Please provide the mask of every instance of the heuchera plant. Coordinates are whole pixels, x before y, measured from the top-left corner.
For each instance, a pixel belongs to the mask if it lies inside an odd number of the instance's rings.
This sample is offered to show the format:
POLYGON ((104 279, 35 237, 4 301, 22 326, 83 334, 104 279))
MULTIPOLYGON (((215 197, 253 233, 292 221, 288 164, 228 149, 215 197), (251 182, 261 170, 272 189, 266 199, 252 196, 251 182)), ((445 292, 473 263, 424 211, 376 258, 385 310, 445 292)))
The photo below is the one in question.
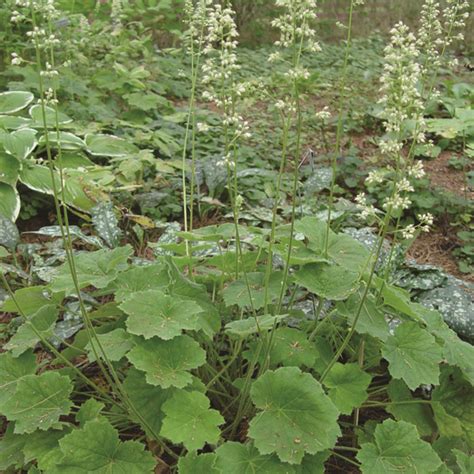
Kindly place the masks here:
MULTIPOLYGON (((400 228, 397 211, 410 204, 411 181, 422 173, 420 165, 402 152, 404 146, 424 142, 424 90, 418 90, 425 74, 416 37, 401 23, 394 28, 387 51, 382 86, 385 132, 380 148, 390 161, 389 173, 373 170, 366 185, 385 181, 390 194, 380 211, 362 196, 357 199, 365 217, 377 220, 380 236, 371 250, 345 233, 333 231, 330 218, 297 217, 294 204, 288 225, 277 224, 278 197, 269 229, 241 225, 237 161, 240 141, 246 139, 250 127, 237 111, 244 89, 237 82, 237 35, 232 8, 204 0, 186 5, 191 28, 187 48, 191 48, 193 93, 190 102, 183 159, 199 132, 194 111, 201 63, 205 96, 220 110, 226 128, 222 164, 227 170, 233 222, 192 229, 192 217, 178 235, 184 244, 171 256, 158 257, 153 261, 137 260, 131 245, 117 246, 119 234, 107 232, 116 248, 77 252, 72 245, 61 153, 67 138, 61 129, 55 82, 47 83, 54 75, 54 50, 58 45, 50 28, 57 13, 52 1, 20 0, 15 18, 31 22, 38 69, 40 128, 44 137, 51 186, 66 256, 47 283, 13 290, 5 273, 0 276, 9 295, 1 310, 18 315, 21 323, 0 354, 0 413, 9 422, 0 444, 0 470, 57 473, 150 473, 154 472, 205 473, 322 473, 329 458, 369 474, 388 472, 425 473, 472 472, 470 453, 474 448, 474 347, 460 339, 437 312, 411 301, 407 292, 391 284, 386 268, 376 271, 384 238, 389 231, 402 240, 430 225, 430 216, 422 216, 413 228, 400 228), (69 302, 76 301, 83 328, 71 339, 61 338, 55 329, 69 302)), ((274 61, 288 61, 277 109, 283 124, 281 168, 277 191, 286 165, 294 168, 295 196, 299 169, 287 157, 301 155, 301 85, 309 73, 303 65, 303 54, 317 54, 320 47, 314 37, 315 0, 276 0, 282 14, 274 23, 281 33, 274 61)), ((450 36, 467 4, 449 0, 444 16, 450 36)), ((191 199, 184 190, 184 214, 192 213, 195 180, 183 173, 183 186, 191 188, 191 199)), ((446 44, 434 41, 428 59, 446 44)), ((351 0, 349 19, 361 0, 351 0)), ((425 8, 439 8, 437 2, 428 0, 425 8)), ((101 147, 100 136, 87 145, 101 147)), ((421 43, 428 42, 425 24, 421 43)), ((115 1, 114 18, 119 18, 119 9, 115 1)))

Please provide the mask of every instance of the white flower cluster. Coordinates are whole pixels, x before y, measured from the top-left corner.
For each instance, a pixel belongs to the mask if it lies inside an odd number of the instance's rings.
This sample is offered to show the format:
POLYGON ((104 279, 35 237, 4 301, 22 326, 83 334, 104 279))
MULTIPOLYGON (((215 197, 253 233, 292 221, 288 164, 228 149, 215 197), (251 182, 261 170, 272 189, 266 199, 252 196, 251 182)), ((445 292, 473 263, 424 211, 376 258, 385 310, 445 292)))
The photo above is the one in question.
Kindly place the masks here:
POLYGON ((320 122, 325 122, 329 120, 331 118, 331 114, 328 106, 325 106, 324 108, 315 114, 316 119, 322 121, 320 122))
POLYGON ((470 15, 468 10, 471 8, 469 0, 446 0, 446 5, 442 12, 444 21, 443 28, 446 35, 446 46, 450 45, 452 41, 457 40, 461 41, 465 38, 462 32, 466 25, 466 22, 470 15), (457 30, 458 34, 452 34, 457 30))
POLYGON ((365 193, 361 192, 354 198, 360 211, 360 218, 364 220, 368 219, 370 217, 375 217, 378 211, 373 205, 368 202, 367 197, 365 193))
MULTIPOLYGON (((17 9, 12 11, 11 20, 16 23, 20 21, 31 21, 33 27, 25 33, 34 48, 41 52, 40 54, 49 58, 53 55, 53 51, 56 46, 60 44, 60 40, 56 35, 52 33, 52 24, 59 16, 59 11, 56 9, 54 0, 16 0, 15 5, 17 9)), ((50 59, 44 62, 44 66, 40 72, 41 78, 53 78, 60 74, 50 59)), ((49 89, 44 92, 44 97, 40 98, 38 102, 55 105, 57 102, 53 89, 49 89)), ((11 64, 17 66, 22 64, 26 61, 20 57, 17 52, 11 53, 11 64)))
POLYGON ((236 49, 238 44, 237 40, 238 34, 234 18, 234 12, 230 7, 224 8, 218 4, 216 5, 206 6, 206 33, 203 52, 207 57, 202 67, 203 76, 202 81, 204 86, 203 99, 214 103, 223 112, 223 124, 234 132, 233 142, 240 137, 250 138, 249 125, 235 110, 235 100, 246 93, 248 84, 235 82, 235 72, 240 69, 237 60, 236 49))
POLYGON ((424 52, 425 57, 424 61, 426 74, 436 70, 441 64, 442 53, 456 40, 463 40, 464 36, 462 31, 466 25, 466 21, 469 17, 469 2, 465 0, 447 0, 445 8, 441 9, 440 1, 436 0, 425 0, 421 12, 417 43, 419 50, 424 52))
POLYGON ((434 221, 433 217, 430 213, 426 213, 417 216, 419 222, 417 225, 409 224, 403 228, 398 231, 402 238, 409 240, 415 237, 416 231, 419 230, 422 232, 429 232, 432 225, 434 221))
POLYGON ((317 0, 276 0, 276 7, 284 7, 285 11, 279 17, 272 21, 272 25, 280 30, 280 38, 274 44, 282 47, 289 47, 295 44, 300 44, 310 51, 318 53, 321 49, 320 44, 315 40, 316 33, 313 24, 317 17, 317 0))
POLYGON ((187 46, 188 52, 194 51, 194 46, 197 46, 198 50, 200 50, 201 43, 203 38, 202 37, 206 23, 207 15, 208 10, 212 3, 212 0, 198 0, 197 2, 192 0, 185 0, 184 13, 185 22, 188 28, 184 36, 184 42, 187 46))
POLYGON ((383 154, 392 155, 398 154, 403 147, 402 135, 403 127, 407 120, 411 120, 416 125, 413 138, 418 142, 425 142, 425 137, 423 131, 425 125, 423 115, 424 105, 418 88, 422 74, 422 69, 418 62, 419 52, 415 35, 411 33, 406 25, 400 22, 391 31, 391 42, 385 49, 384 71, 380 79, 382 85, 380 89, 383 95, 379 101, 383 108, 384 125, 388 135, 380 144, 380 148, 383 154))

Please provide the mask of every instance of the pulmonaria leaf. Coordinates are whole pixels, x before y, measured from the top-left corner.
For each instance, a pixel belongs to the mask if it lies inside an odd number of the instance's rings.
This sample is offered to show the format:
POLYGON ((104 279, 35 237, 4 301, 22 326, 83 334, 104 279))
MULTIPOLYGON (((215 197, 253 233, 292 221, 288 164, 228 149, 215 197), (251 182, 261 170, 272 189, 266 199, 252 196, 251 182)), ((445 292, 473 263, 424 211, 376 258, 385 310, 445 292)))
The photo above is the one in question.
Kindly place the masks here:
POLYGON ((67 415, 70 411, 72 403, 69 399, 73 387, 69 377, 61 375, 56 372, 46 372, 40 375, 27 375, 23 377, 18 381, 15 393, 1 407, 3 413, 9 421, 15 421, 15 433, 31 433, 38 429, 45 431, 54 426, 58 423, 60 416, 67 415))
POLYGON ((141 474, 154 472, 156 464, 151 453, 144 450, 144 445, 136 441, 130 441, 122 442, 119 438, 118 433, 107 420, 96 420, 87 422, 83 428, 75 430, 63 438, 59 442, 63 457, 52 472, 67 474, 95 473, 99 474, 120 473, 141 474))
POLYGON ((386 472, 401 472, 413 474, 421 473, 425 474, 434 473, 441 464, 441 460, 431 446, 426 442, 421 440, 414 425, 401 421, 387 420, 375 428, 374 443, 363 443, 357 457, 361 463, 362 473, 367 474, 378 474, 386 472))
POLYGON ((185 456, 180 458, 178 462, 178 474, 194 474, 198 473, 215 474, 219 474, 223 471, 218 470, 215 466, 216 460, 216 453, 206 453, 198 455, 196 453, 190 452, 185 456))
MULTIPOLYGON (((130 335, 122 328, 118 328, 107 333, 97 335, 102 348, 110 361, 120 361, 133 346, 133 343, 130 335)), ((95 355, 90 342, 89 342, 84 349, 88 351, 88 358, 90 362, 94 362, 96 360, 95 355)), ((95 347, 99 356, 102 356, 96 342, 95 347)))
POLYGON ((23 376, 35 374, 36 366, 35 355, 30 351, 29 351, 16 358, 11 354, 7 352, 0 354, 0 412, 2 412, 3 404, 9 400, 15 394, 17 383, 23 376))
POLYGON ((386 406, 386 411, 394 416, 398 420, 402 420, 414 424, 417 428, 420 436, 430 436, 436 429, 436 424, 434 423, 432 410, 426 403, 416 403, 416 399, 412 396, 410 391, 406 385, 402 380, 394 379, 389 383, 387 391, 393 403, 386 406))
POLYGON ((433 384, 437 385, 439 382, 439 365, 442 359, 442 349, 438 344, 433 336, 426 330, 420 327, 418 323, 412 322, 404 322, 395 329, 394 335, 389 337, 382 349, 382 355, 389 363, 389 371, 393 378, 403 379, 409 388, 413 390, 423 384, 433 384))
POLYGON ((0 244, 10 250, 14 250, 20 239, 19 233, 17 228, 15 224, 8 218, 4 216, 0 213, 0 244))
POLYGON ((149 290, 134 294, 123 302, 120 307, 128 316, 126 323, 128 330, 131 334, 140 335, 147 339, 156 336, 165 340, 169 340, 181 334, 183 330, 195 330, 199 329, 199 319, 198 314, 204 310, 195 302, 183 300, 178 297, 166 295, 158 290, 149 290))
POLYGON ((347 298, 359 288, 359 273, 352 272, 341 266, 324 263, 312 263, 304 266, 294 274, 295 281, 308 290, 321 297, 330 300, 343 300, 347 298))
POLYGON ((242 444, 235 442, 227 442, 220 446, 216 451, 217 456, 216 465, 218 472, 229 474, 295 474, 294 468, 290 465, 281 463, 276 455, 263 455, 251 444, 242 444))
POLYGON ((112 202, 108 201, 105 201, 98 204, 91 209, 92 222, 98 235, 106 242, 108 246, 113 248, 118 245, 122 233, 118 225, 118 221, 112 202))
MULTIPOLYGON (((282 327, 276 329, 273 334, 272 341, 272 345, 268 357, 271 366, 280 365, 302 367, 300 366, 312 367, 316 360, 318 353, 314 343, 309 342, 305 333, 300 330, 295 328, 282 327)), ((243 353, 247 360, 253 360, 258 346, 257 342, 253 341, 250 345, 249 349, 243 353)), ((261 350, 258 359, 259 363, 263 363, 263 359, 265 355, 261 350)))
POLYGON ((223 424, 225 420, 218 411, 210 408, 210 401, 205 395, 199 392, 189 392, 181 390, 175 392, 171 398, 164 403, 162 409, 165 414, 160 434, 175 443, 182 443, 190 451, 200 449, 207 443, 216 444, 220 436, 220 429, 217 427, 223 424))
POLYGON ((339 412, 324 392, 320 384, 309 373, 303 373, 300 369, 293 367, 285 367, 272 371, 268 371, 253 383, 250 394, 253 402, 260 411, 250 422, 249 437, 253 439, 257 448, 261 454, 269 454, 276 453, 281 461, 293 464, 299 464, 306 453, 313 454, 333 447, 340 433, 337 421, 339 412))
POLYGON ((164 388, 168 388, 172 386, 179 388, 183 388, 192 382, 192 376, 189 371, 198 367, 204 364, 206 360, 206 353, 195 340, 188 336, 182 335, 168 341, 161 340, 157 338, 138 341, 136 346, 129 352, 127 356, 130 362, 138 369, 145 372, 147 382, 153 385, 158 385, 164 388))
MULTIPOLYGON (((82 252, 75 257, 75 267, 79 288, 83 288, 90 285, 101 289, 106 287, 116 278, 119 273, 127 268, 127 260, 132 254, 134 249, 129 245, 111 250, 103 249, 93 252, 82 252)), ((71 271, 68 261, 58 268, 57 272, 50 286, 54 292, 65 291, 69 294, 75 292, 74 283, 71 275, 71 271)))
POLYGON ((371 381, 371 376, 365 372, 356 364, 346 364, 336 363, 329 372, 324 380, 324 384, 329 388, 329 396, 339 410, 344 414, 349 415, 353 409, 359 406, 368 398, 367 389, 371 381))
POLYGON ((59 312, 58 308, 54 305, 47 305, 40 309, 22 324, 4 347, 12 353, 15 358, 22 354, 27 350, 34 347, 41 340, 41 336, 47 339, 52 337, 54 332, 54 328, 59 312))

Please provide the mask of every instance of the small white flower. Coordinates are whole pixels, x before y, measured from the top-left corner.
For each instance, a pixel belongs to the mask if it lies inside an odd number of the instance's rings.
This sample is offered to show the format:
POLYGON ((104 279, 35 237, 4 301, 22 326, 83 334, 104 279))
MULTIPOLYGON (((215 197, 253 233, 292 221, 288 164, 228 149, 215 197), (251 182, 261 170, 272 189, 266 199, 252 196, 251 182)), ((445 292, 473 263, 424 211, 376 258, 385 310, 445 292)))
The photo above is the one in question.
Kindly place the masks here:
POLYGON ((197 124, 197 130, 200 132, 205 132, 209 131, 210 128, 208 124, 207 123, 199 122, 197 124))

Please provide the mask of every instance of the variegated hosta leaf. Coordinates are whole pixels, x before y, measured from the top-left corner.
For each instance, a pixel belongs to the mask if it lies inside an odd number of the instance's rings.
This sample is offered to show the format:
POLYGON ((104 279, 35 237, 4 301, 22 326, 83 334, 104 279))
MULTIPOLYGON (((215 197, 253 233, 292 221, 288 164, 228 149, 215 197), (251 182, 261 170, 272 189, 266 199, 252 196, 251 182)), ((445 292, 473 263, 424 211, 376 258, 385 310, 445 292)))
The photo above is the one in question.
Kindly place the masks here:
POLYGON ((33 101, 34 97, 32 93, 24 91, 8 91, 0 93, 0 114, 9 114, 17 112, 23 109, 33 101))

